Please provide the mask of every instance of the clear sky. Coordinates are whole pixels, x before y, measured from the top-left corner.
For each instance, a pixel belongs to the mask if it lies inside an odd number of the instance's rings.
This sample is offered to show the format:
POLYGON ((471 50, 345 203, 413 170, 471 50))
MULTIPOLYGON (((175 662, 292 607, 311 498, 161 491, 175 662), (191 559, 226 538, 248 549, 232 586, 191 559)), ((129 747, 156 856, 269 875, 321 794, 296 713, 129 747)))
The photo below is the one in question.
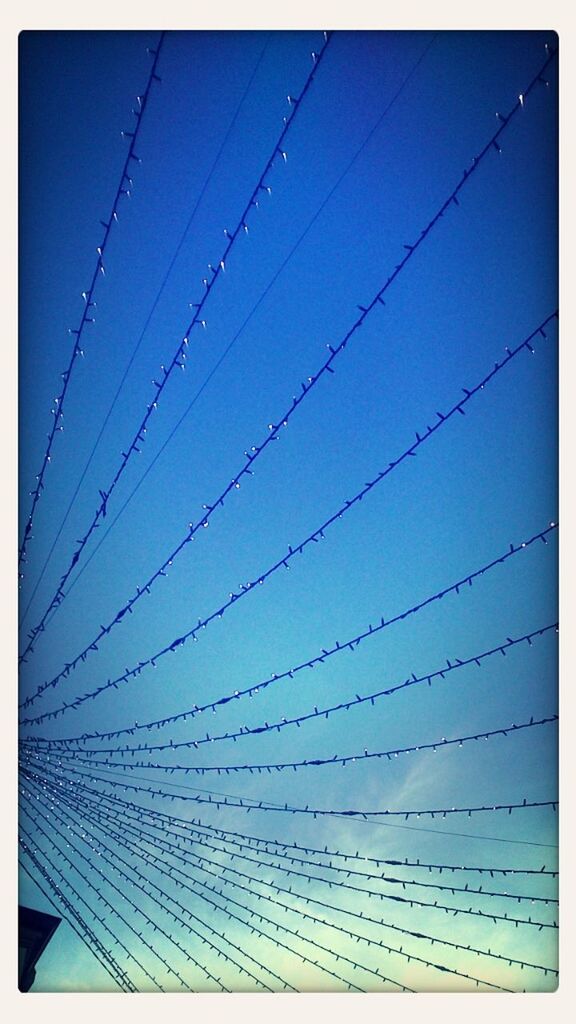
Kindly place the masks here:
MULTIPOLYGON (((64 400, 63 431, 55 434, 21 571, 21 652, 40 623, 21 673, 23 764, 22 825, 26 866, 49 892, 40 863, 108 950, 119 936, 114 956, 139 990, 153 990, 148 971, 164 990, 243 990, 342 990, 471 990, 481 985, 542 992, 556 987, 555 877, 429 871, 412 863, 555 871, 558 813, 551 807, 505 808, 557 799, 557 726, 557 642, 557 324, 531 337, 557 310, 557 58, 528 91, 558 40, 547 32, 337 32, 276 33, 167 33, 140 121, 131 113, 146 87, 159 35, 146 32, 32 32, 20 36, 21 285, 20 332, 20 542, 60 398, 85 302, 131 139, 120 134, 138 128, 129 197, 119 198, 88 312, 64 400), (46 612, 131 445, 164 372, 181 349, 187 369, 170 372, 138 453, 132 454, 66 583, 60 608, 46 612), (381 624, 385 626, 359 644, 230 703, 154 729, 137 728, 254 688, 381 624), (274 848, 209 829, 372 858, 365 863, 306 852, 294 866, 274 848), (415 811, 458 808, 446 817, 311 816, 304 808, 326 811, 415 811), (357 761, 199 775, 181 768, 288 765, 358 755, 357 761), (263 802, 269 810, 191 803, 224 795, 234 803, 263 802), (203 845, 184 843, 182 822, 202 821, 203 845), (193 742, 199 746, 125 754, 119 748, 193 742), (250 922, 291 947, 279 948, 245 923, 255 909, 269 920, 250 922), (71 743, 60 758, 53 742, 98 732, 117 735, 71 743), (118 683, 54 718, 54 712, 111 680, 118 683), (404 880, 404 885, 333 871, 336 866, 404 880), (245 452, 256 454, 253 469, 210 511, 247 463, 245 452), (156 655, 208 619, 198 635, 156 660, 156 655), (505 561, 436 600, 437 596, 507 554, 505 561), (154 575, 190 532, 198 527, 160 579, 154 575), (180 820, 155 830, 148 809, 180 820), (388 467, 389 473, 346 511, 348 502, 388 467), (441 749, 413 750, 445 739, 463 740, 441 749), (457 892, 466 887, 534 899, 457 892), (284 129, 288 130, 265 178, 261 177, 284 129), (182 926, 176 901, 197 917, 182 926), (405 860, 409 867, 376 866, 374 860, 405 860), (311 388, 282 426, 303 385, 311 388), (265 727, 235 741, 218 736, 265 727), (157 797, 111 783, 155 788, 157 797), (260 179, 258 205, 243 213, 260 179), (412 679, 414 685, 358 703, 412 679), (483 738, 514 723, 526 729, 483 738), (188 925, 225 953, 220 958, 188 925), (334 372, 316 375, 330 355, 334 372), (150 658, 138 676, 120 677, 150 658), (218 617, 231 594, 243 595, 218 617), (288 554, 288 563, 256 582, 288 554)), ((40 963, 36 990, 116 990, 117 985, 64 922, 40 963)), ((55 912, 28 874, 22 873, 21 903, 55 912)))

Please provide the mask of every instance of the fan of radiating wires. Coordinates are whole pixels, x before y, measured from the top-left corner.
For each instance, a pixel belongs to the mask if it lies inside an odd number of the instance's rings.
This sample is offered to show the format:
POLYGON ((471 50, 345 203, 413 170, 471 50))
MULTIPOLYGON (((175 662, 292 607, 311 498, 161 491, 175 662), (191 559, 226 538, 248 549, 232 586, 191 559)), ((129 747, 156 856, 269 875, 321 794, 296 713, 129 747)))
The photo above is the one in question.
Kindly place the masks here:
MULTIPOLYGON (((23 899, 62 917, 68 977, 44 954, 49 987, 134 991, 544 991, 556 988, 558 923, 557 790, 555 397, 558 321, 553 243, 554 196, 556 47, 540 33, 301 33, 136 33, 122 74, 141 88, 99 188, 111 199, 88 252, 76 254, 55 284, 54 312, 70 305, 67 282, 88 275, 66 348, 30 310, 22 318, 23 403, 20 543, 19 858, 23 899), (49 412, 26 391, 57 390, 49 412), (463 92, 453 95, 449 69, 458 59, 463 92), (43 347, 40 383, 31 378, 43 347)), ((81 136, 66 145, 71 177, 80 171, 92 144, 81 136)), ((83 116, 112 134, 105 103, 93 101, 83 116)), ((23 250, 40 263, 45 251, 24 231, 23 250)), ((54 240, 55 254, 68 246, 69 219, 54 240)), ((65 66, 72 33, 56 33, 65 66)), ((39 134, 24 102, 20 128, 39 134)), ((33 203, 25 172, 22 204, 33 203)))

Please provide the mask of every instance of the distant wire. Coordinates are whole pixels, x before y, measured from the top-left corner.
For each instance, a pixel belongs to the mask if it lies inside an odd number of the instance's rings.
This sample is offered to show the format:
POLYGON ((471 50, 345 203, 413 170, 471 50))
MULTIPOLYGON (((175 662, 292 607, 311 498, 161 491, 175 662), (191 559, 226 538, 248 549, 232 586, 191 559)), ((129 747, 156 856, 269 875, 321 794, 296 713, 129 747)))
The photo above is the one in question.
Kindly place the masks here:
POLYGON ((202 278, 203 296, 199 303, 193 303, 194 314, 168 366, 161 365, 160 380, 153 379, 154 396, 126 451, 122 451, 120 465, 107 491, 99 489, 100 503, 88 529, 81 539, 76 542, 78 546, 68 566, 60 580, 58 587, 38 624, 28 633, 29 641, 19 659, 19 664, 26 660, 26 656, 34 650, 36 637, 44 631, 46 620, 49 614, 59 608, 66 595, 64 588, 81 555, 86 544, 107 513, 107 504, 127 466, 132 454, 142 451, 138 446, 144 443, 150 417, 156 408, 169 379, 176 368, 184 369, 191 334, 195 326, 206 327, 206 321, 201 318, 201 313, 214 285, 224 272, 227 258, 237 238, 248 233, 248 214, 259 205, 260 192, 270 193, 271 187, 265 183, 268 174, 278 157, 286 161, 286 153, 282 147, 301 102, 308 91, 330 40, 330 33, 327 33, 323 46, 315 56, 313 67, 298 98, 289 96, 288 100, 291 107, 291 114, 284 119, 284 126, 234 231, 225 230, 227 243, 217 265, 208 264, 210 276, 202 278))
MULTIPOLYGON (((249 774, 302 768, 353 764, 375 758, 385 758, 390 760, 404 754, 430 750, 435 751, 455 745, 462 747, 464 743, 499 736, 507 737, 523 730, 557 722, 558 716, 554 715, 537 721, 532 716, 529 722, 514 724, 484 732, 448 739, 444 737, 437 741, 376 752, 369 752, 366 748, 363 752, 342 756, 336 756, 278 763, 205 766, 187 765, 166 765, 142 761, 116 762, 107 759, 105 763, 106 767, 119 767, 124 770, 147 769, 162 771, 169 773, 204 774, 214 773, 227 775, 248 770, 249 774)), ((87 757, 82 751, 60 751, 58 756, 80 764, 97 766, 101 763, 94 758, 87 757)), ((171 749, 169 745, 164 749, 171 749)))
MULTIPOLYGON (((220 618, 229 607, 257 585, 261 585, 282 566, 286 568, 293 557, 311 544, 325 538, 325 531, 340 519, 409 456, 416 457, 418 448, 458 412, 465 416, 463 407, 478 393, 482 391, 495 375, 512 359, 526 348, 534 353, 531 342, 538 333, 546 337, 544 327, 556 316, 556 312, 545 319, 529 336, 513 349, 506 348, 506 357, 472 389, 463 389, 464 397, 445 414, 437 412, 438 420, 421 436, 416 430, 416 440, 374 478, 296 546, 289 545, 288 553, 252 581, 240 585, 240 591, 230 593, 229 600, 209 616, 152 656, 140 662, 136 667, 102 687, 76 700, 76 705, 110 687, 140 673, 143 668, 153 664, 167 653, 186 643, 190 637, 196 640, 196 632, 215 619, 220 618)), ((67 677, 91 652, 98 650, 98 642, 114 628, 150 588, 157 579, 166 575, 176 557, 193 538, 198 530, 209 525, 209 518, 218 504, 222 504, 227 493, 240 486, 240 480, 245 473, 251 474, 249 467, 257 455, 246 452, 248 462, 213 505, 204 506, 205 514, 197 525, 190 523, 187 535, 142 587, 138 586, 135 595, 121 608, 107 625, 102 625, 96 637, 52 679, 38 685, 36 693, 23 701, 18 708, 29 708, 49 688, 54 688, 60 680, 67 677)), ((287 425, 287 417, 280 424, 271 424, 268 438, 258 450, 254 445, 254 450, 257 454, 266 446, 269 440, 277 437, 282 424, 287 425)), ((43 716, 25 722, 41 721, 43 716)), ((297 406, 300 397, 294 401, 293 409, 297 406)))
POLYGON ((170 262, 120 382, 83 470, 42 568, 19 624, 19 628, 23 624, 69 515, 110 418, 145 335, 191 227, 205 193, 211 181, 224 149, 235 125, 241 110, 270 42, 271 33, 268 33, 263 47, 247 84, 213 162, 201 188, 196 202, 170 262))
POLYGON ((338 178, 305 228, 298 238, 239 328, 217 361, 158 451, 102 536, 91 553, 82 565, 67 591, 68 594, 76 584, 141 486, 212 379, 285 268, 292 258, 328 203, 396 102, 414 75, 439 34, 435 33, 396 91, 354 155, 338 178))
POLYGON ((133 112, 136 117, 136 126, 133 132, 125 131, 121 134, 130 140, 128 152, 114 199, 108 222, 101 222, 105 230, 103 241, 97 249, 98 257, 89 287, 82 295, 85 305, 78 328, 69 331, 75 338, 72 354, 66 371, 61 375, 64 382, 60 396, 54 399, 54 407, 51 411, 54 418, 52 428, 48 435, 48 443, 35 489, 30 492, 33 499, 19 552, 19 565, 26 559, 27 545, 31 537, 34 516, 39 499, 44 489, 44 477, 47 466, 51 461, 53 445, 56 433, 63 430, 61 423, 64 405, 73 368, 78 357, 84 354, 81 348, 81 340, 86 324, 94 322, 92 311, 95 305, 93 298, 99 276, 105 273, 103 261, 113 223, 118 220, 118 205, 122 198, 130 195, 128 186, 133 182, 128 172, 132 162, 141 162, 134 152, 153 81, 161 81, 156 70, 166 32, 161 32, 156 50, 148 49, 154 58, 145 92, 137 98, 139 107, 133 112))

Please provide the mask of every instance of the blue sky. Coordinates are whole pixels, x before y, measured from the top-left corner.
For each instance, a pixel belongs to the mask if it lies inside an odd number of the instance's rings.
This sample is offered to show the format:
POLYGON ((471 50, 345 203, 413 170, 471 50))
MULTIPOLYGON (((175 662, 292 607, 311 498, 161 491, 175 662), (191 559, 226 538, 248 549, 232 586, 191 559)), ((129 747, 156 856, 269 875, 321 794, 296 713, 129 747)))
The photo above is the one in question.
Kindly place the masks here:
MULTIPOLYGON (((306 382, 338 345, 436 215, 518 100, 557 43, 547 32, 338 32, 331 37, 274 164, 257 207, 250 212, 202 309, 207 325, 190 331, 185 371, 170 375, 140 453, 133 456, 69 582, 70 591, 21 669, 22 702, 83 651, 157 569, 246 463, 244 451, 262 444, 306 382), (108 535, 106 530, 156 457, 154 465, 108 535)), ((169 645, 302 542, 457 404, 557 309, 557 67, 555 59, 511 119, 498 141, 411 257, 371 313, 253 467, 168 570, 76 670, 20 713, 31 720, 95 689, 169 645)), ((86 328, 36 515, 21 587, 22 646, 45 612, 154 394, 152 383, 180 346, 211 265, 216 266, 283 128, 324 41, 321 31, 274 33, 167 33, 139 133, 132 197, 121 201, 95 289, 96 322, 86 328), (137 343, 136 356, 45 570, 47 557, 137 343), (166 273, 197 206, 165 286, 166 273)), ((173 654, 72 712, 21 727, 21 736, 51 741, 157 721, 253 686, 410 609, 487 565, 557 522, 557 327, 554 321, 532 345, 517 354, 455 414, 311 545, 173 654)), ((52 32, 21 35, 20 539, 46 448, 52 400, 59 392, 88 286, 129 143, 120 130, 133 130, 135 96, 145 88, 157 34, 52 32)), ((307 714, 423 676, 556 623, 557 530, 482 576, 329 660, 224 708, 100 746, 188 741, 307 714)), ((97 791, 149 806, 146 794, 111 789, 110 781, 147 784, 176 796, 210 790, 246 800, 334 810, 463 808, 556 800, 556 725, 546 724, 508 735, 393 758, 255 774, 169 776, 158 768, 100 768, 97 791)), ((553 631, 435 680, 283 730, 138 756, 165 767, 288 763, 410 747, 487 732, 557 714, 556 635, 553 631)), ((211 808, 156 797, 153 808, 242 834, 385 859, 529 869, 556 866, 557 816, 549 807, 389 821, 211 808)), ((387 903, 388 923, 510 955, 526 962, 557 967, 556 932, 387 903)), ((369 936, 505 988, 550 990, 556 978, 370 926, 369 936)), ((290 913, 302 933, 419 991, 476 988, 462 977, 382 954, 290 913)), ((42 961, 38 990, 110 988, 108 976, 64 923, 42 961)), ((333 979, 214 912, 213 925, 299 989, 341 988, 333 979)), ((452 905, 556 920, 555 907, 421 890, 452 905)), ((306 891, 351 911, 385 903, 310 882, 306 891)), ((170 935, 179 929, 151 899, 155 885, 176 892, 157 867, 151 869, 146 908, 170 935)), ((508 878, 511 892, 555 898, 554 879, 508 878)), ((148 966, 152 953, 111 913, 107 921, 148 966)), ((218 961, 229 988, 252 990, 256 983, 218 961)), ((49 911, 49 904, 23 875, 21 901, 49 911)), ((183 958, 167 938, 153 944, 175 967, 183 958)), ((358 967, 353 980, 364 989, 388 987, 358 967)), ((97 822, 83 816, 78 825, 99 844, 97 822)), ((223 891, 252 908, 255 900, 225 884, 223 891)), ((37 846, 63 867, 46 838, 36 833, 37 846)), ((76 871, 75 891, 90 903, 93 895, 76 871)), ((200 972, 188 968, 191 987, 203 988, 200 972)), ((270 866, 268 880, 290 885, 270 866)))

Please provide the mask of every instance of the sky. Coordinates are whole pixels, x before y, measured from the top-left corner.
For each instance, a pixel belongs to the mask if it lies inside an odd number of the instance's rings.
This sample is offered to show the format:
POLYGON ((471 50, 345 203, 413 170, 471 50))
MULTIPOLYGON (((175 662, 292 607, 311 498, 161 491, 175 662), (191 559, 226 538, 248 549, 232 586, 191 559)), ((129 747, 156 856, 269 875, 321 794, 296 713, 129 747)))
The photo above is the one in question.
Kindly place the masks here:
POLYGON ((557 870, 557 633, 557 63, 552 32, 293 32, 168 32, 160 45, 152 32, 25 32, 20 37, 20 544, 30 515, 35 480, 51 447, 20 572, 21 649, 20 707, 23 865, 20 902, 66 917, 37 968, 36 991, 113 991, 117 985, 68 923, 72 907, 140 990, 193 991, 340 990, 392 991, 553 990, 557 983, 556 876, 500 873, 557 870), (52 611, 51 604, 156 395, 157 385, 175 357, 186 366, 169 372, 139 451, 131 454, 52 611), (66 369, 77 344, 57 434, 48 441, 66 369), (115 198, 136 125, 129 197, 115 198), (295 843, 318 852, 292 865, 285 852, 295 843), (120 748, 194 743, 198 745, 124 754, 120 748), (95 271, 93 323, 82 323, 95 271), (448 885, 509 895, 453 893, 448 885), (207 711, 145 729, 207 704, 207 711), (158 77, 145 93, 155 57, 158 77), (351 650, 348 643, 383 623, 351 650))

